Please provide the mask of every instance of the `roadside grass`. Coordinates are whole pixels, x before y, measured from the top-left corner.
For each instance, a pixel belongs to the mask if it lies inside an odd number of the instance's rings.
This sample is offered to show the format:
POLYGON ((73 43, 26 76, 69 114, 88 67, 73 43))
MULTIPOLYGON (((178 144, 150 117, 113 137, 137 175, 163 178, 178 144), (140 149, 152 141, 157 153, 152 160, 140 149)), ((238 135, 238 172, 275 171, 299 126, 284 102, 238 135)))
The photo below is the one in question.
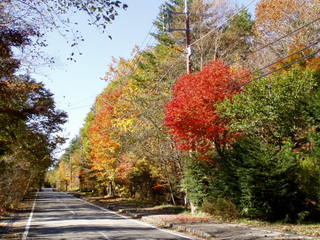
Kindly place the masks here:
POLYGON ((169 211, 173 213, 184 213, 186 210, 187 209, 183 206, 179 206, 167 204, 162 204, 164 205, 158 205, 151 207, 143 208, 146 210, 162 210, 169 211))
MULTIPOLYGON (((122 197, 115 198, 111 198, 105 197, 106 201, 120 202, 125 202, 133 204, 137 206, 138 207, 148 206, 152 206, 155 204, 150 200, 143 200, 128 198, 120 198, 122 197)), ((102 201, 104 201, 103 199, 102 201)))
POLYGON ((296 224, 276 223, 272 223, 263 221, 247 219, 242 218, 235 221, 238 223, 242 223, 253 226, 258 227, 263 227, 270 228, 287 232, 291 232, 294 233, 307 235, 311 236, 320 237, 320 222, 316 223, 308 223, 296 224))
POLYGON ((193 223, 203 223, 212 221, 213 220, 209 217, 205 216, 197 216, 189 214, 183 213, 179 213, 181 214, 178 214, 158 216, 158 219, 168 224, 174 224, 193 223))

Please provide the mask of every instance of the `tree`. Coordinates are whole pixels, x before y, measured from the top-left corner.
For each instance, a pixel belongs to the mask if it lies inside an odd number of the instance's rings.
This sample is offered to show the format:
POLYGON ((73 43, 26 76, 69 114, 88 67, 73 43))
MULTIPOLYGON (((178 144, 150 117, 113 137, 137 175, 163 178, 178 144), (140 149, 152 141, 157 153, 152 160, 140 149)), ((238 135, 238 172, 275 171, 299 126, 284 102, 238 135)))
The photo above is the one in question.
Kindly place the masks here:
POLYGON ((286 36, 262 51, 261 50, 255 60, 256 63, 260 62, 264 65, 268 62, 276 57, 280 57, 289 52, 293 45, 297 46, 300 45, 307 45, 317 40, 317 36, 316 32, 319 27, 319 22, 315 21, 319 14, 319 1, 315 0, 284 0, 280 1, 274 0, 262 0, 257 4, 256 11, 256 19, 254 28, 255 34, 255 41, 258 46, 268 44, 284 36, 286 36), (293 34, 289 34, 302 26, 307 25, 293 34))
POLYGON ((246 82, 246 78, 239 78, 237 77, 246 71, 241 70, 233 71, 230 67, 219 61, 213 61, 200 72, 181 76, 177 81, 174 87, 173 98, 166 106, 166 114, 165 125, 170 128, 169 132, 174 138, 180 149, 198 151, 205 154, 209 149, 218 148, 229 141, 234 137, 226 133, 228 119, 222 117, 218 114, 214 105, 220 101, 225 99, 229 99, 238 92, 238 88, 232 89, 242 82, 246 82))
POLYGON ((127 9, 128 5, 117 0, 100 0, 96 1, 88 0, 83 0, 79 1, 73 0, 61 1, 53 0, 55 1, 43 0, 39 1, 31 0, 22 1, 16 0, 6 0, 1 2, 0 9, 1 9, 0 22, 0 26, 6 26, 10 28, 13 26, 23 29, 32 29, 37 30, 40 34, 44 34, 48 29, 52 31, 55 30, 62 30, 62 34, 72 33, 74 37, 78 37, 78 31, 73 32, 70 28, 71 24, 76 24, 68 14, 72 13, 85 13, 88 18, 88 22, 90 25, 94 25, 105 30, 108 24, 112 23, 117 15, 119 14, 119 9, 127 9))
POLYGON ((316 141, 319 137, 319 69, 314 69, 307 66, 303 68, 298 65, 280 74, 251 83, 241 94, 235 96, 231 101, 227 99, 217 108, 219 113, 230 119, 230 132, 241 132, 240 140, 233 145, 221 160, 220 173, 224 178, 220 178, 220 185, 227 189, 231 188, 228 182, 237 183, 233 188, 238 194, 233 198, 244 215, 255 217, 261 217, 271 220, 282 220, 294 222, 310 219, 316 219, 319 215, 319 190, 320 183, 317 177, 320 173, 318 156, 320 147, 316 141))
MULTIPOLYGON (((110 82, 98 99, 95 106, 90 114, 82 131, 82 144, 88 157, 89 175, 93 176, 104 171, 106 174, 97 180, 100 190, 114 180, 116 193, 125 196, 147 197, 176 204, 184 203, 185 193, 181 187, 184 166, 187 158, 186 153, 179 150, 163 123, 166 117, 164 107, 170 100, 173 86, 177 78, 185 72, 185 62, 180 56, 184 48, 179 41, 185 36, 180 32, 168 33, 162 29, 163 23, 162 16, 164 12, 160 11, 159 17, 155 22, 156 30, 153 35, 157 40, 156 44, 143 50, 135 49, 133 58, 115 60, 108 70, 105 79, 110 82), (115 151, 111 152, 113 143, 117 145, 115 151)), ((230 60, 236 58, 232 54, 234 45, 227 43, 236 39, 238 35, 241 39, 237 45, 237 55, 244 58, 249 48, 252 23, 249 14, 243 11, 238 17, 223 26, 218 27, 225 18, 224 14, 230 15, 235 9, 223 1, 218 3, 209 1, 195 0, 190 2, 194 39, 198 38, 214 26, 219 34, 219 38, 214 34, 203 42, 202 48, 195 46, 194 60, 195 64, 202 58, 203 62, 194 67, 198 68, 214 56, 230 60), (224 33, 225 38, 221 40, 224 33)), ((184 1, 168 1, 168 7, 173 11, 180 12, 184 10, 184 1)), ((184 21, 183 17, 175 16, 175 27, 183 26, 184 21)), ((245 73, 235 67, 235 72, 230 70, 232 77, 238 77, 245 73)))
POLYGON ((66 114, 55 109, 54 103, 50 92, 44 88, 43 84, 34 81, 29 79, 13 77, 13 79, 5 81, 0 81, 1 90, 0 99, 0 143, 2 151, 0 157, 0 163, 2 167, 0 173, 1 184, 0 185, 0 208, 13 206, 23 198, 31 189, 39 187, 44 179, 45 171, 53 162, 53 158, 52 153, 58 144, 62 143, 63 139, 57 134, 61 129, 60 125, 66 121, 66 114))
POLYGON ((52 153, 56 146, 64 141, 57 133, 61 130, 61 126, 66 120, 66 114, 56 109, 55 106, 52 93, 46 89, 43 84, 35 81, 27 75, 17 75, 20 65, 20 61, 14 58, 13 47, 20 48, 29 44, 32 33, 27 30, 12 29, 5 27, 0 27, 0 105, 0 163, 1 167, 0 174, 0 208, 5 208, 12 207, 24 197, 30 190, 40 187, 41 183, 44 179, 45 171, 53 161, 52 153))
POLYGON ((115 195, 114 186, 115 172, 117 161, 116 155, 119 150, 120 145, 115 137, 116 133, 112 131, 113 117, 112 119, 114 107, 113 106, 122 93, 118 91, 112 92, 105 91, 98 98, 95 107, 96 112, 95 117, 92 122, 91 128, 89 130, 90 147, 91 167, 94 172, 100 186, 100 191, 105 194, 107 190, 110 195, 115 195))
MULTIPOLYGON (((107 26, 113 22, 121 10, 127 9, 128 5, 117 0, 68 0, 64 1, 56 0, 26 0, 22 1, 18 0, 4 0, 0 2, 0 28, 6 28, 17 31, 27 31, 32 32, 32 45, 25 47, 23 51, 16 49, 16 54, 20 59, 24 59, 25 67, 31 70, 38 63, 52 64, 55 60, 50 56, 43 55, 43 47, 46 47, 48 43, 45 37, 48 32, 56 32, 61 35, 71 49, 70 54, 67 60, 75 61, 76 54, 81 55, 80 51, 77 47, 81 42, 85 41, 85 35, 78 26, 78 22, 75 18, 75 13, 80 14, 87 18, 88 24, 99 28, 103 33, 107 32, 107 26)), ((111 40, 111 35, 107 35, 111 40)))

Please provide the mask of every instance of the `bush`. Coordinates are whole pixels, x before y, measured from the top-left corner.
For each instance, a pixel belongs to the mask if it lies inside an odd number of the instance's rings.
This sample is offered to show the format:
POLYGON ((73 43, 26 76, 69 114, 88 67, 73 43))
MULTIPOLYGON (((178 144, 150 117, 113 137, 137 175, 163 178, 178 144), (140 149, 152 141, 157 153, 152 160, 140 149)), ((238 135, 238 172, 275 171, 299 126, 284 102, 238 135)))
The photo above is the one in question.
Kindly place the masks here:
POLYGON ((214 203, 207 201, 209 200, 204 201, 201 210, 202 208, 202 211, 211 215, 220 217, 223 220, 231 220, 235 219, 239 217, 239 213, 234 203, 227 199, 222 198, 218 198, 214 203))
POLYGON ((220 216, 224 218, 233 218, 238 216, 237 212, 243 216, 253 218, 257 218, 269 221, 299 222, 312 219, 318 219, 320 212, 319 204, 320 196, 319 198, 320 181, 319 176, 320 172, 319 168, 318 147, 314 146, 314 151, 308 154, 304 154, 294 150, 290 142, 283 143, 281 147, 263 142, 256 138, 247 137, 240 140, 236 143, 220 157, 214 156, 215 161, 209 162, 193 160, 188 166, 186 171, 184 184, 188 194, 188 196, 195 205, 202 206, 202 210, 213 215, 220 216))

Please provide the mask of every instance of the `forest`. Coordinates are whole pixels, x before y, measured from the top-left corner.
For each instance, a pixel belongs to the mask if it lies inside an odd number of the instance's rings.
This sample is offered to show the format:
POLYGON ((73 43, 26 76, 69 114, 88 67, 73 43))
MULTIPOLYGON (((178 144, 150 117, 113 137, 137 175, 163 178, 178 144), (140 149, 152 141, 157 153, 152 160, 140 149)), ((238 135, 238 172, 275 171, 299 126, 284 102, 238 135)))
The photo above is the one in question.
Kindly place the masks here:
MULTIPOLYGON (((0 42, 1 50, 6 53, 4 60, 15 64, 0 69, 0 75, 11 76, 9 80, 1 81, 0 124, 6 124, 0 128, 0 173, 1 183, 0 203, 3 207, 11 196, 7 196, 3 190, 20 181, 22 189, 28 189, 23 186, 41 180, 49 166, 53 165, 46 174, 46 183, 62 191, 76 191, 91 192, 97 195, 151 200, 160 204, 186 205, 194 211, 200 210, 213 215, 226 214, 270 221, 281 221, 293 223, 320 219, 320 66, 319 49, 320 4, 318 0, 259 0, 252 15, 246 6, 237 6, 227 0, 189 0, 191 31, 192 73, 186 74, 184 31, 167 31, 168 12, 184 12, 184 0, 167 0, 154 23, 154 30, 151 34, 155 42, 144 49, 135 48, 132 57, 115 59, 106 70, 104 79, 108 85, 96 99, 77 137, 73 139, 59 161, 50 161, 46 158, 59 139, 54 134, 65 120, 65 113, 55 110, 50 93, 31 79, 21 79, 15 73, 18 66, 14 61, 10 47, 28 44, 28 39, 21 32, 1 33, 6 35, 6 42, 0 42), (21 89, 20 84, 28 85, 21 89)), ((185 21, 184 15, 172 15, 169 22, 172 28, 183 28, 185 21)), ((17 194, 24 194, 20 189, 17 194)))
MULTIPOLYGON (((190 8, 192 58, 192 73, 186 75, 184 51, 183 32, 166 32, 165 9, 175 12, 183 12, 184 2, 171 0, 162 8, 154 25, 156 30, 152 34, 156 44, 146 49, 136 49, 131 59, 115 59, 106 72, 104 80, 108 82, 107 87, 101 92, 87 117, 78 137, 73 140, 55 168, 48 175, 48 181, 63 191, 91 191, 98 195, 118 196, 140 199, 151 199, 159 203, 185 204, 212 214, 229 214, 272 221, 300 222, 304 220, 320 219, 320 139, 319 38, 319 2, 312 0, 288 0, 282 1, 260 0, 252 17, 247 8, 233 5, 227 1, 212 1, 194 0, 189 2, 190 8)), ((184 16, 174 15, 171 24, 176 28, 183 28, 184 16)))
MULTIPOLYGON (((92 0, 76 0, 65 1, 45 0, 41 1, 27 0, 22 1, 16 0, 1 0, 0 5, 0 217, 7 214, 7 210, 13 209, 31 192, 39 189, 43 184, 47 170, 56 162, 55 151, 65 140, 61 134, 64 124, 67 120, 67 115, 64 111, 57 109, 54 97, 51 91, 46 88, 45 84, 33 78, 32 74, 42 65, 49 65, 53 64, 52 58, 43 54, 43 50, 48 44, 45 38, 46 32, 56 30, 68 40, 69 38, 71 47, 76 45, 84 38, 79 34, 70 36, 70 27, 74 27, 75 23, 70 21, 66 13, 71 9, 76 12, 83 12, 90 17, 96 17, 98 10, 93 8, 88 9, 83 7, 93 6, 92 0)), ((106 24, 111 23, 120 9, 128 7, 119 1, 105 0, 98 6, 101 11, 108 10, 104 13, 98 13, 105 19, 102 24, 98 19, 92 23, 104 28, 106 24)), ((75 55, 73 52, 70 57, 75 55)))

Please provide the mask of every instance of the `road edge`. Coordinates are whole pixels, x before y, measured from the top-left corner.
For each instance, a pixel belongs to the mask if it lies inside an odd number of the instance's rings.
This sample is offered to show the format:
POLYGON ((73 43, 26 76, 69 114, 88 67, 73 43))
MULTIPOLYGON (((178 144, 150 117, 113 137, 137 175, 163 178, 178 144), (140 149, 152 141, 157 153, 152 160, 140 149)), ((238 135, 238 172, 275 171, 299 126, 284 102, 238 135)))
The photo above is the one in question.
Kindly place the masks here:
POLYGON ((110 213, 120 217, 126 219, 133 221, 141 225, 147 226, 158 230, 164 232, 177 236, 182 237, 186 239, 196 240, 199 238, 192 237, 187 235, 183 233, 178 232, 173 230, 165 229, 158 227, 152 224, 141 221, 128 216, 123 215, 108 209, 92 203, 85 200, 81 198, 78 198, 71 194, 64 192, 60 192, 65 194, 81 201, 89 205, 99 209, 108 213, 110 213))
POLYGON ((38 195, 39 190, 38 192, 37 190, 34 201, 33 202, 32 208, 30 212, 30 214, 28 220, 26 224, 25 230, 23 234, 21 239, 24 240, 26 240, 27 239, 31 224, 34 211, 38 195))

